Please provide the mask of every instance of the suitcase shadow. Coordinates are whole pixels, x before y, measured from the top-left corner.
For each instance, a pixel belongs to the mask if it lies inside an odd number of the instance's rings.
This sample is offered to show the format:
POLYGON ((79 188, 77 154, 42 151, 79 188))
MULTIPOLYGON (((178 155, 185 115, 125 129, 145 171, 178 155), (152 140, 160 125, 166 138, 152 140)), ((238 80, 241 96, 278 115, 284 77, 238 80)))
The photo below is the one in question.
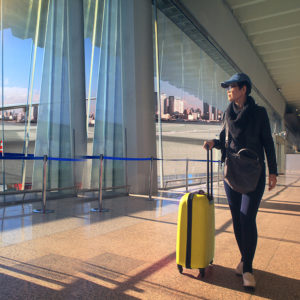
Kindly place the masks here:
POLYGON ((242 277, 235 274, 234 269, 229 268, 219 265, 210 265, 206 270, 204 279, 200 274, 198 276, 194 276, 190 274, 183 273, 183 275, 193 278, 193 279, 202 281, 209 284, 225 288, 242 292, 254 294, 258 296, 270 299, 300 299, 300 280, 295 279, 282 276, 276 274, 261 270, 254 270, 254 274, 257 282, 256 290, 254 291, 245 290, 242 284, 242 277))

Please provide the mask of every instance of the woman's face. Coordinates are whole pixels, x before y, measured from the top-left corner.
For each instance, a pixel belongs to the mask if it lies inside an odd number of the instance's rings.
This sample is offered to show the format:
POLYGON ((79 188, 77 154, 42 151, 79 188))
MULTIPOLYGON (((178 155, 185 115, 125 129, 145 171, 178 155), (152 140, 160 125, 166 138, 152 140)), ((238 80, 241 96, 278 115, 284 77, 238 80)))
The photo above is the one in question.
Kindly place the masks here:
POLYGON ((227 91, 228 100, 231 101, 229 102, 235 101, 235 102, 244 97, 246 93, 246 86, 244 86, 240 89, 238 85, 236 83, 232 83, 232 84, 228 86, 227 91))

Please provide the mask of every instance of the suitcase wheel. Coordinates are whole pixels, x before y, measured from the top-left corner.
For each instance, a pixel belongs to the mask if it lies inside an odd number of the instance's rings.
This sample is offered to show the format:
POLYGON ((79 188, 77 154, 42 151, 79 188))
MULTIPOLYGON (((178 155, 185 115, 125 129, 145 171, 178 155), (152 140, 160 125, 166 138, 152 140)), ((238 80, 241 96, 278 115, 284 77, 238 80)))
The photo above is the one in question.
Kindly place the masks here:
POLYGON ((178 268, 180 274, 182 274, 183 270, 183 267, 181 265, 177 265, 177 269, 178 268))
POLYGON ((199 271, 201 275, 202 279, 205 275, 205 268, 200 268, 199 271))

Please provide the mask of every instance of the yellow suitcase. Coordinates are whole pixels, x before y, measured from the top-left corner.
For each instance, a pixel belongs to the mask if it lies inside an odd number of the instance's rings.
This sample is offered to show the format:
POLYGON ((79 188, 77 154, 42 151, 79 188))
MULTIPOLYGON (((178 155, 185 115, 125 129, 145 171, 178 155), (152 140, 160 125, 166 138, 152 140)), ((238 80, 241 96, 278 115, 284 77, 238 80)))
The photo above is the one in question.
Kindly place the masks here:
MULTIPOLYGON (((182 273, 183 267, 191 269, 199 269, 202 277, 205 275, 205 268, 213 262, 214 254, 215 228, 214 203, 212 193, 213 180, 211 175, 211 189, 209 187, 209 157, 208 155, 207 165, 208 163, 207 172, 207 194, 201 191, 198 193, 187 193, 182 197, 179 205, 177 231, 176 261, 179 272, 182 273)), ((212 150, 211 152, 211 173, 212 175, 212 150)))

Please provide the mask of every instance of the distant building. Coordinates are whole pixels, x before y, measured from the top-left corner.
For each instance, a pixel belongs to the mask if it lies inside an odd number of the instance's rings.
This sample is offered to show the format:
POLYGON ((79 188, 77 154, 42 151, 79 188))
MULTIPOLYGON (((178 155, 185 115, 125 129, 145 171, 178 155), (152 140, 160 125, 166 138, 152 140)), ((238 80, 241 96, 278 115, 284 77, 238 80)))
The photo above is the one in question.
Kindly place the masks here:
POLYGON ((199 114, 197 113, 193 113, 188 115, 188 120, 193 121, 194 121, 198 120, 199 114))
POLYGON ((210 120, 216 120, 217 119, 217 115, 216 108, 212 106, 211 107, 211 115, 210 120))
POLYGON ((165 120, 170 120, 171 118, 170 114, 166 113, 168 114, 162 114, 161 118, 165 120))
POLYGON ((175 99, 174 104, 174 112, 179 112, 177 113, 183 114, 184 110, 184 101, 180 99, 175 99))
POLYGON ((162 113, 164 114, 168 114, 169 110, 168 112, 169 106, 169 98, 165 98, 164 101, 163 109, 162 113))
POLYGON ((17 114, 17 120, 16 118, 17 122, 20 122, 24 120, 24 114, 20 112, 20 113, 17 114))
POLYGON ((198 118, 198 113, 193 113, 192 116, 193 116, 193 120, 197 120, 198 118))
POLYGON ((164 93, 162 93, 160 98, 161 110, 161 115, 165 114, 164 107, 166 98, 167 100, 167 95, 164 93))
POLYGON ((175 110, 175 101, 174 96, 169 96, 169 113, 170 115, 174 114, 175 110))
POLYGON ((38 116, 38 106, 34 106, 33 109, 33 121, 37 122, 38 116))
POLYGON ((205 120, 209 120, 210 115, 209 114, 209 104, 205 102, 203 104, 203 114, 202 118, 205 120))
POLYGON ((221 110, 217 109, 217 120, 222 120, 223 116, 223 112, 221 110))

